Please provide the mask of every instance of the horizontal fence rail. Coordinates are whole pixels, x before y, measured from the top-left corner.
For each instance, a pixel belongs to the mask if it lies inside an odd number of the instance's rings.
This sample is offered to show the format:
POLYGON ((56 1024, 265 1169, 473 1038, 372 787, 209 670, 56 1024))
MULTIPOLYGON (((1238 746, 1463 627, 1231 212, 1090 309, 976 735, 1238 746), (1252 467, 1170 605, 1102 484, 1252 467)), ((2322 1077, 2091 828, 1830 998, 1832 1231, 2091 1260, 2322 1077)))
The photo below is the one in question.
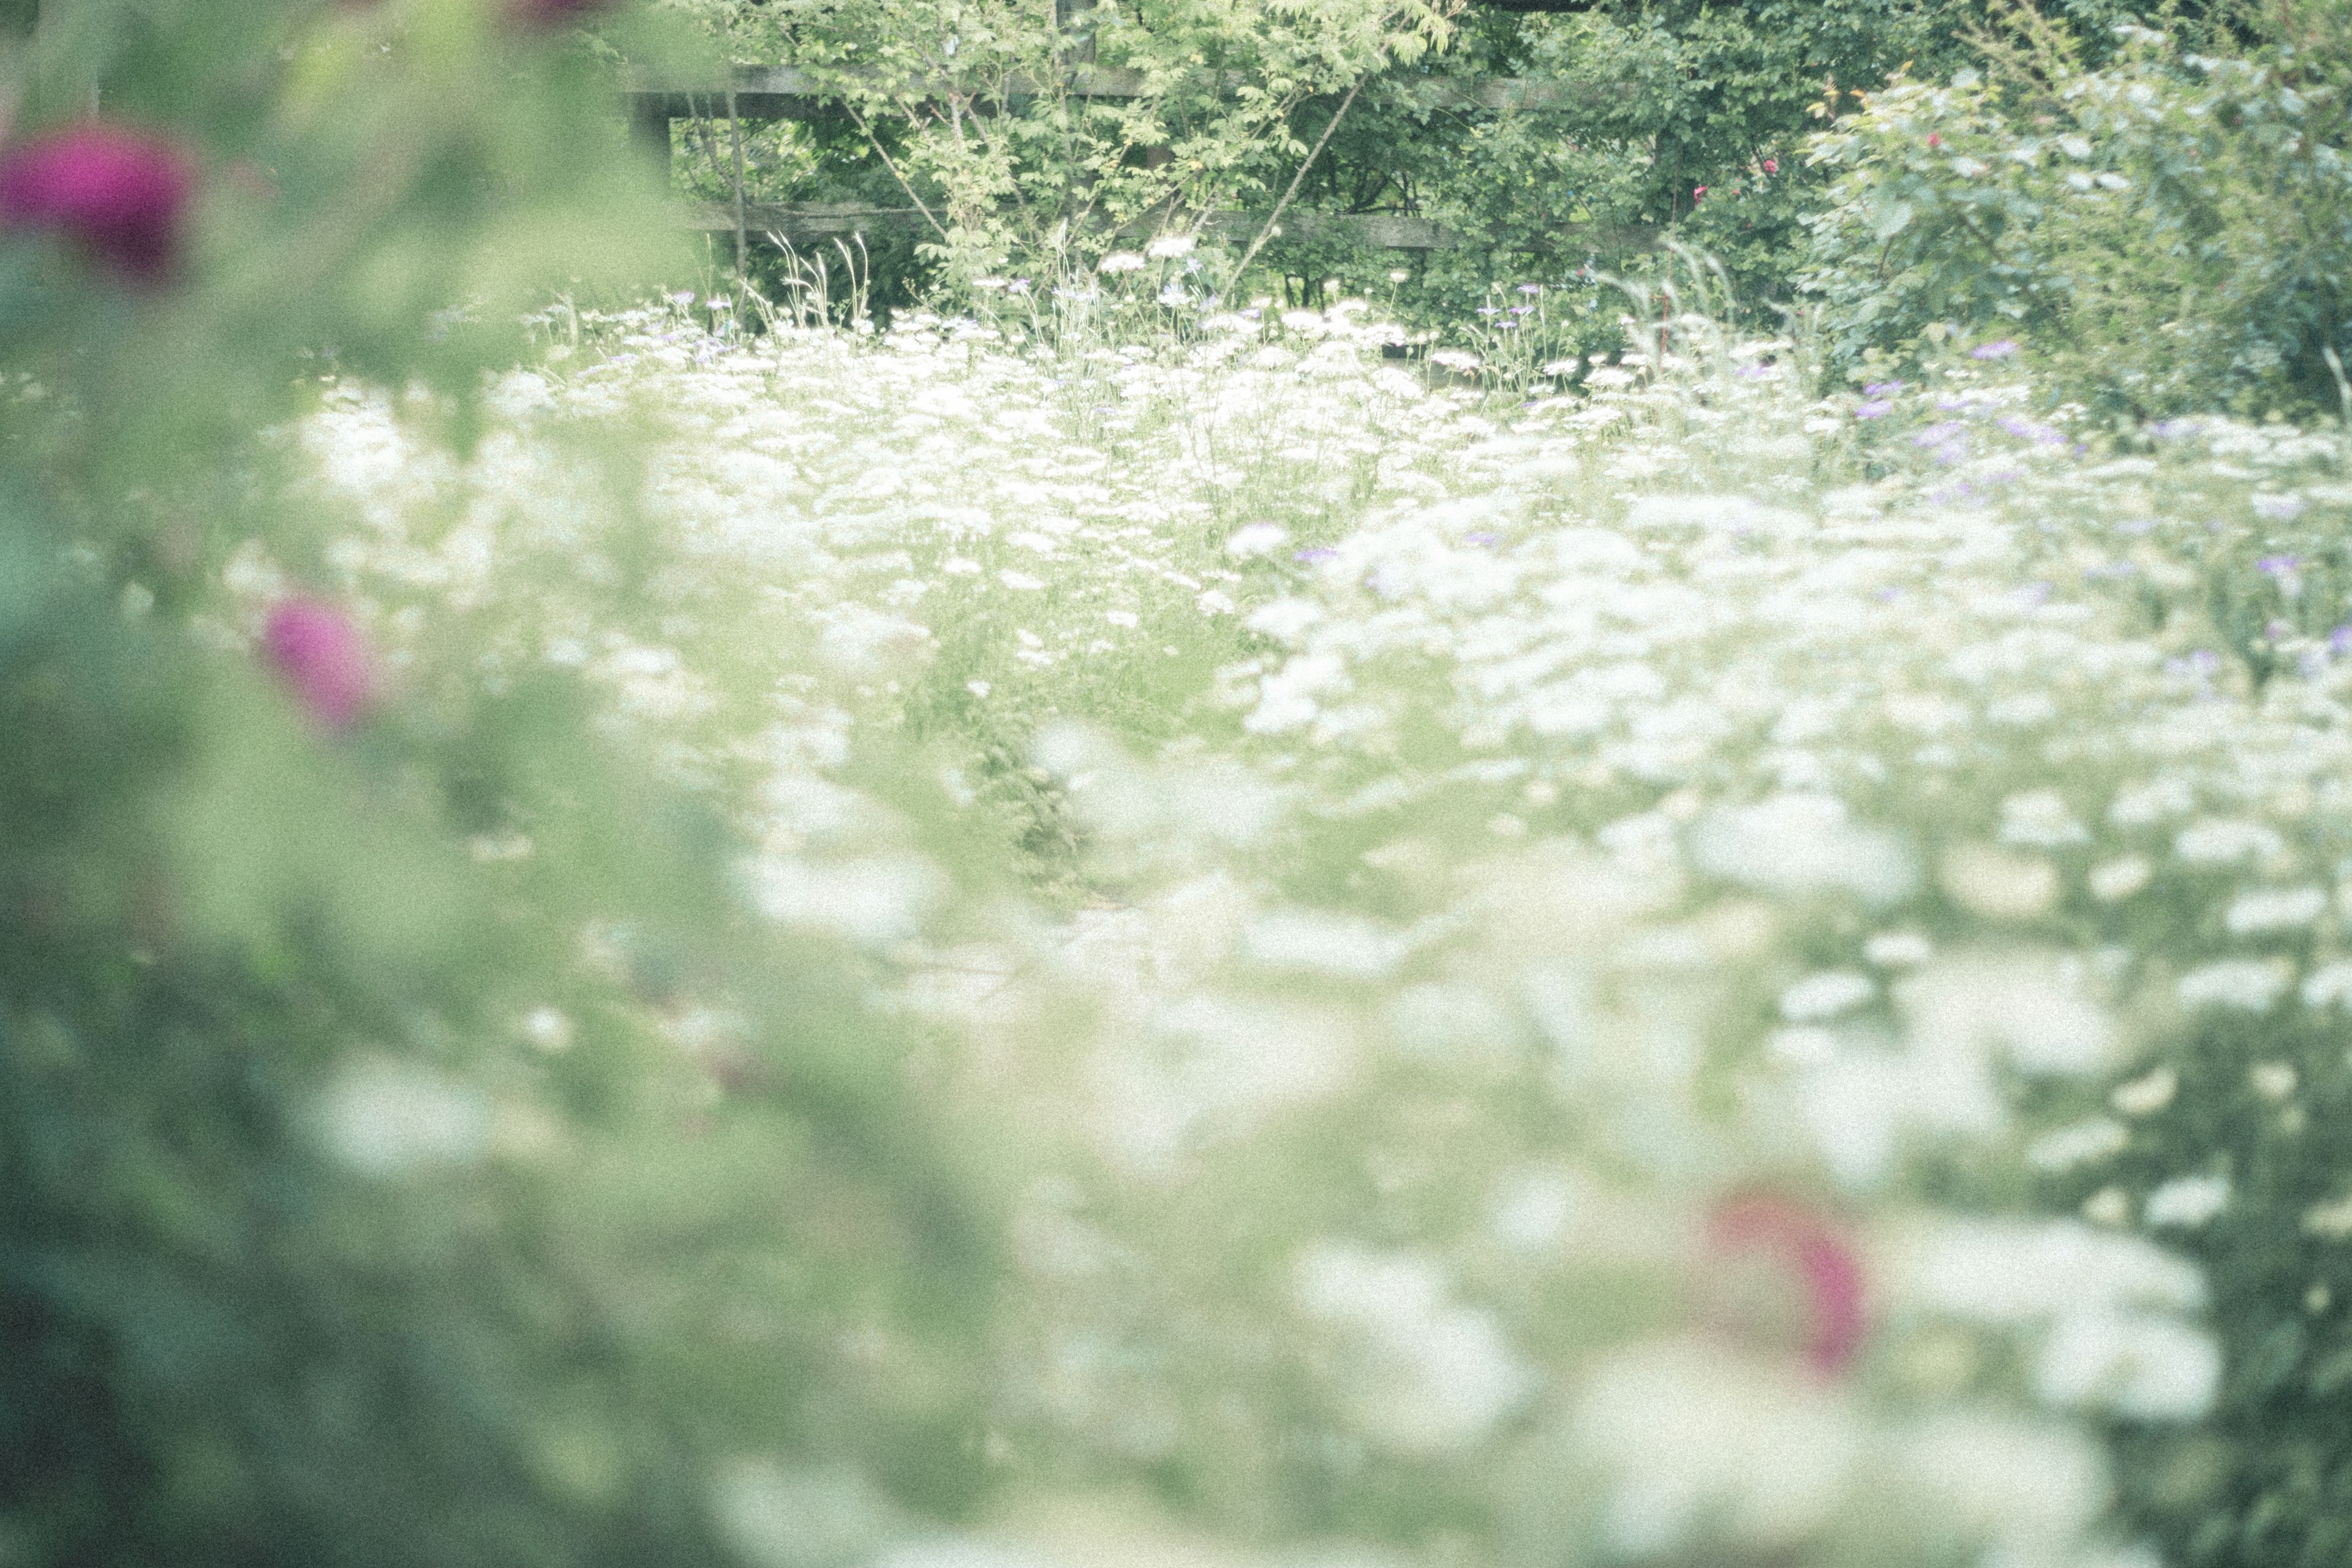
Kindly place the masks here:
MULTIPOLYGON (((670 155, 670 121, 682 118, 791 120, 816 117, 839 100, 839 90, 797 67, 749 64, 733 66, 724 78, 683 81, 637 74, 624 88, 633 130, 651 153, 666 162, 670 155)), ((732 203, 688 203, 674 208, 680 226, 698 232, 772 234, 796 244, 929 226, 919 208, 852 204, 744 203, 740 216, 732 203)), ((1369 95, 1378 100, 1425 108, 1498 112, 1577 102, 1580 92, 1559 83, 1507 78, 1470 79, 1402 75, 1380 78, 1369 95)), ((1293 209, 1284 215, 1278 233, 1295 238, 1348 240, 1372 247, 1406 251, 1448 250, 1476 243, 1478 238, 1414 215, 1394 213, 1332 214, 1293 209)), ((1066 73, 1061 89, 1075 97, 1116 100, 1142 99, 1152 90, 1146 72, 1079 66, 1066 73)), ((1553 253, 1600 252, 1654 244, 1657 230, 1648 226, 1606 228, 1574 226, 1528 248, 1553 253)), ((933 98, 950 95, 945 78, 876 79, 861 83, 898 98, 933 98)), ((1196 228, 1209 234, 1253 235, 1267 215, 1216 210, 1196 216, 1196 228)), ((1006 88, 1008 97, 1036 96, 1036 84, 1016 76, 1006 88)))
MULTIPOLYGON (((809 72, 787 65, 735 65, 726 78, 686 82, 635 74, 624 88, 635 110, 641 114, 681 118, 710 113, 733 92, 737 115, 748 119, 797 119, 817 112, 840 96, 809 72)), ((1580 100, 1587 94, 1560 83, 1509 78, 1480 79, 1388 75, 1377 79, 1367 96, 1376 100, 1447 109, 1499 111, 1514 108, 1551 107, 1580 100)), ((1150 96, 1150 79, 1145 71, 1081 66, 1066 73, 1063 89, 1073 97, 1130 100, 1150 96)), ((928 99, 949 96, 948 78, 870 78, 860 82, 888 96, 928 99)), ((1035 82, 1015 76, 1007 93, 1015 98, 1036 96, 1035 82)), ((1229 86, 1238 86, 1244 78, 1228 72, 1229 86)), ((1594 89, 1591 96, 1607 96, 1610 89, 1594 89)))
MULTIPOLYGON (((746 202, 741 226, 755 235, 772 234, 798 245, 929 226, 919 208, 857 204, 783 204, 746 202)), ((1374 248, 1410 251, 1450 250, 1476 243, 1476 239, 1423 216, 1395 213, 1331 214, 1293 208, 1282 216, 1277 233, 1287 237, 1350 241, 1374 248)), ((1609 252, 1654 244, 1656 230, 1644 226, 1602 228, 1598 226, 1578 226, 1563 230, 1539 248, 1551 253, 1609 252)), ((1193 232, 1247 239, 1266 223, 1268 213, 1217 209, 1194 216, 1193 232)), ((730 203, 684 203, 673 209, 680 227, 721 235, 737 230, 737 213, 730 203)), ((1121 237, 1141 240, 1155 231, 1150 225, 1133 225, 1120 231, 1121 237)))

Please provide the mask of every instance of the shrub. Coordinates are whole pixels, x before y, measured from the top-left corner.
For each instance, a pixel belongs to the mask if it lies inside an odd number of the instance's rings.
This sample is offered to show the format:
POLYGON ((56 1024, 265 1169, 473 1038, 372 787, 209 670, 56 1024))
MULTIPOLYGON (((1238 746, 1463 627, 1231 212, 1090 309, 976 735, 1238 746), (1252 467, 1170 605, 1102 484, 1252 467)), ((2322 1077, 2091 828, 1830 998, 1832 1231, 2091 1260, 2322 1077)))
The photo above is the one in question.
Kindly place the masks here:
POLYGON ((2019 334, 2053 369, 2054 382, 2112 408, 2147 415, 2193 409, 2335 406, 2341 384, 2333 361, 2345 345, 2347 261, 2352 258, 2352 180, 2342 152, 2352 44, 2339 7, 2309 5, 2266 26, 2260 49, 2242 58, 2181 53, 2166 34, 2127 26, 2116 58, 2087 69, 2067 33, 2021 10, 2008 39, 1988 34, 1989 68, 1958 72, 1948 86, 1900 81, 1813 141, 1811 162, 1834 174, 1827 208, 1811 221, 1811 251, 1802 287, 1819 303, 1836 360, 1858 368, 1874 353, 1900 361, 1946 332, 2019 334))

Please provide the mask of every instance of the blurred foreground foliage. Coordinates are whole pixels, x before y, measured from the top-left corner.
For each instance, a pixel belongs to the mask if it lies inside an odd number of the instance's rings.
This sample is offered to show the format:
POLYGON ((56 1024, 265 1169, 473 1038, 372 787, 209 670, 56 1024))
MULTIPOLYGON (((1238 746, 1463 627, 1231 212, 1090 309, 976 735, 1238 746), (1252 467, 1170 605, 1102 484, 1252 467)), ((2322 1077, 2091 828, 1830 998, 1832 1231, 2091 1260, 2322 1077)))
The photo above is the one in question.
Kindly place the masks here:
MULTIPOLYGON (((474 439, 484 374, 521 352, 521 311, 554 289, 639 287, 679 262, 611 107, 606 64, 567 26, 569 6, 493 0, 240 4, 91 2, 0 56, 13 121, 0 161, 0 1146, 8 1204, 0 1222, 0 1559, 41 1563, 614 1563, 710 1560, 709 1473, 720 1458, 823 1449, 937 1513, 964 1507, 975 1487, 971 1390, 937 1347, 974 1334, 990 1273, 977 1193, 898 1089, 902 1060, 837 963, 748 923, 730 877, 734 835, 712 808, 586 722, 590 703, 565 671, 472 680, 491 629, 456 618, 393 661, 305 593, 332 582, 315 505, 282 483, 270 427, 311 406, 329 371, 405 389, 413 414, 460 450, 474 439), (279 676, 215 587, 231 552, 258 544, 285 565, 310 640, 268 627, 279 676)), ((607 30, 640 58, 672 46, 619 17, 607 30)), ((609 589, 631 604, 644 576, 623 563, 609 589)))

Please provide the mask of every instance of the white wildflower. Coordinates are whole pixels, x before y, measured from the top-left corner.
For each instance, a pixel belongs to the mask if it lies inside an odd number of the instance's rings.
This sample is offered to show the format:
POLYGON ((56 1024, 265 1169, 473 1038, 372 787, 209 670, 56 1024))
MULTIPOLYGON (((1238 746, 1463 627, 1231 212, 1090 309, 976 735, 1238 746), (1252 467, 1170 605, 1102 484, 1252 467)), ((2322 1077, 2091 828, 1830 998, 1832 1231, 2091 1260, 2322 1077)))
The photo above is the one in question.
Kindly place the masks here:
POLYGON ((2177 994, 2182 1005, 2192 1008, 2207 1006, 2258 1013, 2269 1010, 2294 978, 2292 966, 2283 959, 2230 959, 2203 965, 2183 975, 2177 984, 2177 994))
POLYGON ((1812 1023, 1830 1019, 1870 1001, 1876 994, 1876 984, 1870 977, 1852 971, 1829 971, 1814 973, 1790 985, 1782 993, 1779 1004, 1782 1016, 1794 1023, 1812 1023))
POLYGON ((2145 889, 2153 879, 2154 866, 2146 857, 2134 855, 2104 863, 2090 871, 2086 879, 2089 889, 2101 902, 2117 902, 2145 889))
POLYGON ((370 1178, 391 1179, 475 1164, 488 1151, 492 1125, 490 1103, 479 1092, 421 1064, 384 1059, 364 1059, 347 1064, 331 1080, 315 1107, 317 1124, 327 1150, 348 1167, 370 1178))
POLYGON ((2144 1221, 2151 1227, 2199 1228, 2226 1208, 2232 1188, 2229 1177, 2221 1175, 2179 1176, 2161 1184, 2149 1194, 2143 1209, 2144 1221))
POLYGON ((2175 854, 2183 861, 2203 864, 2218 864, 2265 859, 2279 855, 2284 845, 2277 832, 2261 824, 2239 820, 2206 819, 2181 830, 2175 839, 2175 854))
POLYGON ((1868 962, 1881 968, 1911 968, 1928 962, 1933 956, 1933 946, 1925 936, 1910 931, 1888 931, 1874 934, 1864 942, 1864 955, 1868 962))
POLYGON ((1300 1255, 1294 1270, 1294 1297, 1303 1314, 1339 1331, 1340 1397, 1357 1427, 1374 1442, 1402 1454, 1425 1455, 1460 1449, 1475 1441, 1533 1391, 1534 1376, 1511 1349, 1491 1312, 1454 1303, 1445 1274, 1434 1260, 1419 1254, 1375 1251, 1343 1243, 1323 1241, 1300 1255))
POLYGON ((2173 1317, 2147 1312, 2089 1311, 2064 1316, 2053 1328, 2035 1363, 2035 1392, 2044 1402, 2065 1408, 2097 1408, 2131 1420, 2187 1422, 2200 1418, 2210 1411, 2220 1386, 2222 1365, 2221 1349, 2210 1333, 2173 1317))
POLYGON ((2095 1117, 2046 1132, 2028 1145, 2024 1152, 2028 1163, 2039 1170, 2056 1173, 2104 1159, 2121 1152, 2129 1143, 2129 1132, 2123 1124, 2106 1117, 2095 1117))
POLYGON ((2058 847, 2088 841, 2090 832, 2074 816, 2063 796, 2054 790, 2041 790, 2011 795, 2000 804, 2002 821, 1999 836, 2003 844, 2048 848, 2058 847))
POLYGON ((2110 1102, 2119 1113, 2129 1116, 2145 1116, 2161 1111, 2172 1103, 2179 1085, 2179 1072, 2169 1065, 2159 1067, 2140 1078, 2117 1086, 2110 1097, 2110 1102))
POLYGON ((1266 555, 1289 543, 1290 532, 1279 524, 1269 521, 1256 521, 1246 524, 1229 536, 1224 546, 1227 552, 1238 558, 1246 559, 1266 555))
POLYGON ((2301 994, 2305 1005, 2315 1009, 2352 1005, 2352 961, 2338 961, 2320 967, 2305 981, 2301 994))
POLYGON ((2224 914, 2224 928, 2233 934, 2242 935, 2305 927, 2326 910, 2328 897, 2324 889, 2315 887, 2257 889, 2242 893, 2231 901, 2224 914))

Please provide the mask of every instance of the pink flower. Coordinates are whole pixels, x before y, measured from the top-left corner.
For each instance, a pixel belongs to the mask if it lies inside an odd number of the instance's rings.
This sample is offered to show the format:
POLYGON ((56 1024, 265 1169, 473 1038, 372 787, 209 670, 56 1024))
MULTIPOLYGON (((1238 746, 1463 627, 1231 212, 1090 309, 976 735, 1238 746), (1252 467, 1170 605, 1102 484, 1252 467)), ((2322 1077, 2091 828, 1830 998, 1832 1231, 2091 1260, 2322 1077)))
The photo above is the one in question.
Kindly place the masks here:
POLYGON ((142 132, 100 121, 47 134, 0 153, 0 228, 62 231, 121 274, 145 282, 167 274, 177 256, 182 218, 194 185, 193 163, 176 144, 142 132))
POLYGON ((270 660, 313 718, 331 730, 348 729, 372 705, 375 682, 365 646, 355 627, 339 609, 320 600, 299 598, 281 602, 269 615, 262 639, 270 660))
POLYGON ((1703 200, 1708 187, 1705 185, 1699 185, 1695 187, 1693 195, 1694 205, 1703 200))
POLYGON ((1779 168, 1776 159, 1768 157, 1762 161, 1761 168, 1768 174, 1777 174, 1779 168))
POLYGON ((1825 1376, 1844 1371, 1858 1352, 1869 1326, 1862 1264, 1848 1241, 1822 1215, 1795 1202, 1768 1194, 1750 1194, 1726 1201, 1710 1218, 1706 1233, 1712 1251, 1720 1254, 1765 1252, 1793 1272, 1801 1288, 1809 1319, 1805 1360, 1825 1376))
POLYGON ((1932 132, 1926 138, 1926 145, 1931 149, 1939 149, 1943 144, 1942 139, 1938 133, 1932 132))

